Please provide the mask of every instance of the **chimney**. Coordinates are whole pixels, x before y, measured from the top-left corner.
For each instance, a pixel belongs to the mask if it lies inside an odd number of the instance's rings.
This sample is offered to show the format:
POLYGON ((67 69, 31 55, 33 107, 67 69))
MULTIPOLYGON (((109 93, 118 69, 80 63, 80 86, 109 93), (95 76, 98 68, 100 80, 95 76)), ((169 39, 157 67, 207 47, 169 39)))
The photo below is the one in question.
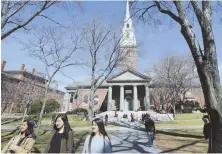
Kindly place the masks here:
POLYGON ((6 64, 6 61, 2 61, 1 66, 1 72, 4 71, 4 68, 6 64))
POLYGON ((25 64, 21 64, 20 69, 22 72, 24 70, 25 66, 25 64))
POLYGON ((32 74, 35 74, 35 68, 32 69, 32 74))

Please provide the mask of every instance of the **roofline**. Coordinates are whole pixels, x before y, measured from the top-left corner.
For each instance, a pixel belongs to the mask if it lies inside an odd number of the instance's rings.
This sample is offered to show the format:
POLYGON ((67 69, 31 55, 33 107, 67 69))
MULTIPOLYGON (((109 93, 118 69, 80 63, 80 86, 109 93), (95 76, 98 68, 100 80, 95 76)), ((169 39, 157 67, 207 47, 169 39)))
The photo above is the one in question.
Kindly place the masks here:
POLYGON ((38 80, 42 81, 43 82, 48 81, 48 80, 36 74, 34 74, 25 70, 21 71, 23 70, 13 70, 11 71, 3 71, 4 73, 9 74, 21 74, 28 75, 35 78, 35 77, 39 79, 38 80))
POLYGON ((140 82, 145 83, 149 82, 149 80, 110 80, 106 82, 109 83, 142 83, 140 82))
POLYGON ((151 81, 151 78, 145 75, 143 75, 143 74, 136 71, 132 69, 129 68, 115 75, 114 76, 107 79, 107 82, 109 82, 115 78, 127 72, 131 72, 131 73, 144 79, 148 81, 151 81))
MULTIPOLYGON (((84 89, 88 88, 89 90, 91 87, 91 85, 85 85, 83 86, 72 86, 74 87, 71 86, 63 87, 67 90, 76 90, 84 88, 84 89)), ((103 88, 108 88, 108 85, 102 85, 101 87, 100 85, 98 89, 103 88)))

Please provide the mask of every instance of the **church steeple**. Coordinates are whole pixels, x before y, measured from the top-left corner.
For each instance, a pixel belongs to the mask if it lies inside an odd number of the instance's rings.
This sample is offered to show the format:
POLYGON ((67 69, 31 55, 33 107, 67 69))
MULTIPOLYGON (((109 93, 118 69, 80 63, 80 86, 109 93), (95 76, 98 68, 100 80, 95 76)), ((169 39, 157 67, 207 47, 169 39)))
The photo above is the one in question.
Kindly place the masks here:
POLYGON ((126 13, 124 21, 124 26, 122 31, 123 39, 123 44, 129 46, 136 46, 136 42, 134 30, 132 24, 132 20, 130 14, 129 6, 129 2, 130 1, 126 0, 126 13))
POLYGON ((124 21, 124 25, 122 30, 122 34, 121 45, 120 47, 122 51, 122 54, 124 54, 128 51, 129 51, 125 58, 126 59, 122 61, 120 66, 120 70, 124 70, 128 68, 130 68, 136 70, 137 68, 137 57, 136 44, 136 40, 134 31, 132 23, 132 20, 130 14, 129 4, 129 0, 126 0, 126 13, 124 21))

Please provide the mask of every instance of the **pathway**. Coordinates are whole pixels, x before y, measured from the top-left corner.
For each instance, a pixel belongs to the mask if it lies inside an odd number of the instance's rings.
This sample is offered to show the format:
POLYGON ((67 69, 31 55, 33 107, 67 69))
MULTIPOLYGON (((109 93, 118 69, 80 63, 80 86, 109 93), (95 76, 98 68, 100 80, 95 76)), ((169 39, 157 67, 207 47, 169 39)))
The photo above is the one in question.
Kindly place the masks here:
POLYGON ((118 130, 111 133, 109 135, 111 139, 112 147, 112 152, 115 153, 159 153, 162 151, 155 145, 151 147, 148 147, 148 141, 147 137, 146 132, 138 130, 130 129, 131 128, 120 127, 118 130))

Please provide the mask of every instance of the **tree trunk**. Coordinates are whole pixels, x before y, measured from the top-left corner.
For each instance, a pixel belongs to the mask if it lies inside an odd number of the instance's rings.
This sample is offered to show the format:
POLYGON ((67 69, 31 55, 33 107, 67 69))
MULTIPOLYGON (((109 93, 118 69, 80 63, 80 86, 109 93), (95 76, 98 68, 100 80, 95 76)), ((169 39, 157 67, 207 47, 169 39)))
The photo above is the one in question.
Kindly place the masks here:
MULTIPOLYGON (((219 74, 216 54, 211 54, 210 57, 213 61, 213 63, 210 59, 209 62, 207 59, 201 62, 199 58, 200 55, 196 54, 202 52, 199 46, 196 42, 196 38, 192 30, 189 26, 185 25, 183 25, 181 31, 184 37, 188 44, 193 55, 193 57, 197 67, 197 71, 199 75, 200 80, 204 95, 206 107, 207 107, 207 113, 209 114, 211 123, 212 125, 212 136, 209 141, 209 148, 208 152, 222 152, 222 144, 221 146, 222 140, 222 108, 222 95, 220 82, 219 78, 219 74)), ((211 46, 210 48, 204 50, 208 50, 204 52, 214 53, 216 52, 216 48, 211 46)), ((215 42, 210 42, 213 43, 215 42)))
POLYGON ((175 107, 175 103, 173 103, 173 115, 175 121, 176 119, 176 112, 175 107))
POLYGON ((91 84, 90 94, 89 103, 89 120, 92 121, 93 116, 94 112, 93 109, 94 103, 93 105, 94 100, 95 86, 95 71, 96 70, 92 69, 92 73, 91 84))
POLYGON ((23 114, 22 123, 25 119, 25 117, 27 113, 28 107, 26 107, 24 112, 23 114))
POLYGON ((46 101, 47 100, 47 96, 50 83, 49 81, 49 83, 46 87, 44 96, 43 105, 40 113, 38 125, 37 132, 37 136, 39 136, 40 127, 42 118, 44 113, 46 101))

